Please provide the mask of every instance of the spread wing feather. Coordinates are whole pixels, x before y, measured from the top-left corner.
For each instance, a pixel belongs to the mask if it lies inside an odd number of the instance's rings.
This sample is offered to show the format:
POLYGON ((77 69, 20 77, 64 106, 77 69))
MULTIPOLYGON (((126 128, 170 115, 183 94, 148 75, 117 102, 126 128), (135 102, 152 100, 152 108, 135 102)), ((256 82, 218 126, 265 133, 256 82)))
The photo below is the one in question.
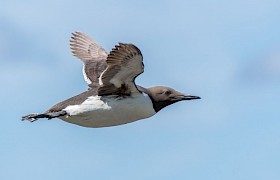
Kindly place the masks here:
POLYGON ((70 42, 70 47, 73 54, 75 56, 81 60, 84 64, 83 71, 84 78, 91 88, 92 87, 98 87, 99 83, 98 79, 102 72, 106 69, 107 65, 106 60, 108 54, 107 53, 102 47, 95 42, 95 41, 85 34, 81 32, 74 32, 76 33, 72 33, 72 36, 70 42))
POLYGON ((98 95, 130 95, 135 93, 139 93, 139 92, 133 80, 144 71, 143 58, 141 52, 135 45, 131 44, 126 44, 120 43, 114 47, 109 54, 107 58, 106 62, 108 66, 104 72, 101 75, 99 79, 99 84, 102 86, 98 90, 98 95))

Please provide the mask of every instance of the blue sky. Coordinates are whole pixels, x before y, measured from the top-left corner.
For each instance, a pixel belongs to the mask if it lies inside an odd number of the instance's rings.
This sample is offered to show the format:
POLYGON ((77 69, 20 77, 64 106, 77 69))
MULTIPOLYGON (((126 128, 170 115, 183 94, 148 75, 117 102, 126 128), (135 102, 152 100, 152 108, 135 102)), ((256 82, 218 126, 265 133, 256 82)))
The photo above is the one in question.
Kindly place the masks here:
POLYGON ((0 170, 0 179, 16 180, 21 179, 59 180, 64 179, 121 179, 148 180, 190 179, 194 180, 209 179, 245 180, 280 179, 280 111, 279 107, 280 97, 280 2, 275 0, 241 1, 202 0, 198 1, 108 1, 57 1, 51 0, 47 2, 35 1, 7 1, 0 4, 0 81, 1 85, 0 170), (84 91, 87 87, 81 72, 82 64, 70 54, 69 39, 73 31, 83 31, 99 42, 108 52, 118 42, 134 43, 140 48, 144 57, 145 72, 137 79, 137 83, 145 87, 157 85, 166 85, 187 93, 202 96, 201 100, 178 103, 165 109, 151 118, 122 126, 96 129, 85 128, 66 123, 57 119, 49 121, 43 120, 31 124, 20 120, 20 116, 35 112, 43 112, 56 103, 84 91))

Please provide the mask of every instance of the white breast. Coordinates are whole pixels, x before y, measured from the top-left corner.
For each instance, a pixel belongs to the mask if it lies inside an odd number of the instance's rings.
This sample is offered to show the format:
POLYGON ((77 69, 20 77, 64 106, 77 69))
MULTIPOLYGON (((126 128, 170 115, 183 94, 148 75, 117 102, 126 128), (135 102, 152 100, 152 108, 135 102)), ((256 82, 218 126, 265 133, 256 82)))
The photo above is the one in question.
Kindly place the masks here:
POLYGON ((147 118, 155 114, 155 112, 151 101, 149 97, 145 95, 140 94, 134 97, 121 97, 111 96, 105 97, 95 96, 91 96, 80 105, 73 105, 69 106, 64 109, 70 116, 66 117, 61 117, 62 120, 79 125, 89 127, 103 127, 114 126, 128 123, 133 122, 137 120, 147 118))

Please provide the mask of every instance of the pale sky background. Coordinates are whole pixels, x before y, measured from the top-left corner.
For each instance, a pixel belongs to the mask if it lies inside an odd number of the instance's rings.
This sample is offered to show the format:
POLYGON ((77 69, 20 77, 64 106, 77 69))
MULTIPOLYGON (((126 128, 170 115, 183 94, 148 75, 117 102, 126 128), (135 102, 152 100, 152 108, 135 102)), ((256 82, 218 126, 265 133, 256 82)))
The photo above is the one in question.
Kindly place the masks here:
POLYGON ((7 180, 86 180, 93 179, 116 180, 175 180, 280 180, 280 0, 274 0, 218 0, 130 1, 126 0, 78 1, 66 1, 50 0, 46 2, 38 1, 11 1, 1 1, 0 12, 0 93, 1 102, 0 151, 0 180, 7 180), (41 120, 34 123, 22 122, 19 117, 30 113, 43 112, 56 103, 82 92, 88 88, 82 77, 82 64, 70 54, 69 39, 73 31, 83 31, 99 42, 108 52, 117 42, 133 43, 140 48, 144 57, 145 72, 137 79, 137 83, 145 87, 157 85, 166 85, 187 93, 202 96, 201 100, 178 103, 163 110, 152 118, 121 126, 97 129, 85 128, 70 124, 57 119, 51 120, 41 120))

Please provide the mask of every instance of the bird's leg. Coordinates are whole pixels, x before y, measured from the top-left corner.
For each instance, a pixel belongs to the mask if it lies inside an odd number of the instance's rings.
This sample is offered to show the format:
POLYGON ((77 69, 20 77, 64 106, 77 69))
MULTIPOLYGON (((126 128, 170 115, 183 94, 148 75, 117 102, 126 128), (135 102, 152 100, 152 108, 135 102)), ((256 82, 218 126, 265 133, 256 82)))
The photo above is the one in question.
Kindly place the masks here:
POLYGON ((30 114, 22 117, 22 120, 27 120, 31 122, 33 122, 41 118, 46 118, 50 119, 58 117, 67 115, 68 114, 64 111, 60 111, 56 112, 51 112, 40 114, 30 114))

